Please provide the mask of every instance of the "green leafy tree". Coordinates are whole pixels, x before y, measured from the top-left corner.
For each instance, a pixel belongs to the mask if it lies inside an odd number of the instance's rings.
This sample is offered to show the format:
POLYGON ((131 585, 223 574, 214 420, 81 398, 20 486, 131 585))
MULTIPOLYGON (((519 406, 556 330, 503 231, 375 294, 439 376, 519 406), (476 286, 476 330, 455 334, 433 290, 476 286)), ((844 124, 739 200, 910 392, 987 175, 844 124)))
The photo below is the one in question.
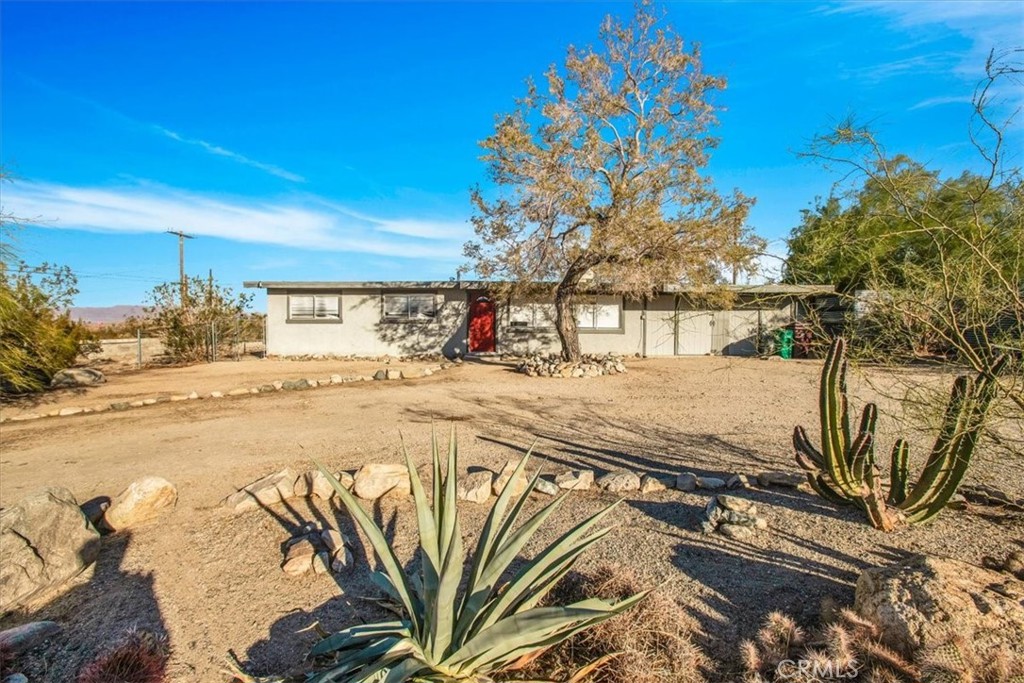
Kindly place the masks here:
POLYGON ((227 345, 233 342, 239 334, 253 324, 246 311, 253 297, 245 293, 234 294, 232 290, 213 281, 197 277, 186 278, 183 304, 181 284, 177 282, 159 284, 150 294, 150 304, 145 311, 150 325, 162 339, 168 355, 177 362, 193 362, 212 359, 227 345))
POLYGON ((506 280, 512 293, 539 282, 553 282, 557 328, 564 359, 576 360, 580 353, 575 311, 582 284, 588 276, 611 291, 638 297, 669 281, 708 285, 718 282, 723 271, 750 268, 761 243, 744 225, 752 200, 737 191, 725 198, 702 171, 718 141, 710 132, 716 121, 712 96, 726 85, 724 79, 703 73, 699 46, 685 43, 644 1, 629 25, 609 16, 602 25, 598 47, 570 47, 563 67, 550 66, 543 90, 530 82, 515 111, 498 119, 494 133, 481 143, 489 175, 497 189, 495 197, 477 187, 472 193, 476 239, 464 249, 478 275, 506 280))
MULTIPOLYGON (((983 378, 998 381, 1000 401, 985 420, 1019 425, 1024 414, 1024 230, 1024 183, 1017 155, 1007 140, 1020 139, 1015 110, 999 120, 994 112, 1006 109, 992 97, 1003 81, 1019 88, 1022 65, 1014 60, 1024 52, 1019 49, 1001 56, 989 55, 985 78, 975 90, 969 137, 979 157, 978 170, 948 177, 904 156, 890 154, 872 130, 849 119, 815 140, 804 156, 843 172, 849 185, 809 212, 792 235, 785 277, 792 282, 835 282, 845 294, 871 289, 871 298, 861 298, 858 323, 849 330, 858 353, 890 363, 927 356, 953 365, 969 367, 983 378), (1007 371, 997 374, 995 364, 1002 353, 1011 358, 1007 371)), ((908 386, 901 404, 934 424, 941 419, 942 396, 919 383, 908 386)), ((1022 452, 1019 438, 1008 440, 992 428, 986 434, 1016 453, 1022 452)))
MULTIPOLYGON (((12 245, 15 232, 30 221, 12 214, 0 207, 0 394, 15 394, 42 390, 48 385, 54 374, 74 363, 78 356, 92 341, 92 336, 82 324, 72 321, 67 310, 78 292, 76 275, 68 267, 45 263, 33 266, 20 259, 12 245)), ((9 181, 9 176, 0 169, 0 182, 9 181)))

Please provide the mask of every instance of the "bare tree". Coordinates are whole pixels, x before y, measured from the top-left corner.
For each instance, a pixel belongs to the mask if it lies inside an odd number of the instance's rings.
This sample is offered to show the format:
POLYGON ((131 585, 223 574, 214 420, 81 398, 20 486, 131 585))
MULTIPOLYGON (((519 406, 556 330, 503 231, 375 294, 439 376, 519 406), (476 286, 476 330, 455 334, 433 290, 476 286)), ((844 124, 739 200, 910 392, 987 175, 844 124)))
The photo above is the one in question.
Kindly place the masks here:
POLYGON ((545 74, 546 90, 530 82, 514 113, 499 118, 494 133, 481 143, 491 179, 498 188, 493 196, 477 187, 472 194, 476 239, 464 249, 480 276, 504 278, 513 292, 539 282, 550 282, 555 294, 556 326, 565 360, 577 360, 580 353, 575 311, 583 280, 591 276, 610 291, 640 298, 668 281, 710 286, 734 269, 750 269, 761 243, 744 224, 752 201, 737 190, 723 198, 702 170, 719 141, 709 133, 716 122, 712 94, 725 87, 724 79, 703 73, 699 45, 690 45, 661 22, 649 3, 638 4, 632 23, 624 24, 609 15, 601 26, 599 47, 569 48, 563 68, 552 65, 545 74))

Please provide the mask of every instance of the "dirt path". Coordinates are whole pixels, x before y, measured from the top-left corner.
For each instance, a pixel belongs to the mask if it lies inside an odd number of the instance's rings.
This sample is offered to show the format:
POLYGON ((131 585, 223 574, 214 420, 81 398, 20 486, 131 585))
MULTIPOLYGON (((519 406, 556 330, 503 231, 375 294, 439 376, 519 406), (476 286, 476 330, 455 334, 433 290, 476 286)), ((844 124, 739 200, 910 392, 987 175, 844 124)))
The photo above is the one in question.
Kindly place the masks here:
MULTIPOLYGON (((431 377, 405 382, 371 382, 227 399, 166 403, 130 411, 1 425, 0 505, 46 485, 67 485, 82 501, 99 494, 113 495, 139 475, 156 474, 178 484, 178 507, 156 524, 106 538, 95 578, 42 609, 36 618, 56 618, 67 625, 66 639, 41 654, 33 680, 64 681, 114 634, 133 623, 166 629, 173 646, 172 681, 220 681, 223 657, 230 649, 258 675, 295 665, 316 638, 305 630, 317 619, 329 630, 354 622, 354 610, 366 614, 367 561, 360 555, 351 574, 290 579, 279 570, 281 544, 300 521, 335 518, 335 511, 303 502, 273 511, 227 516, 216 505, 237 487, 280 467, 308 468, 312 457, 338 469, 353 469, 368 461, 397 462, 400 430, 415 457, 426 463, 431 421, 458 426, 462 467, 477 465, 498 468, 537 438, 537 454, 551 468, 577 466, 675 474, 686 469, 705 476, 793 468, 790 439, 793 424, 815 425, 818 364, 721 358, 635 360, 628 374, 585 380, 529 379, 498 363, 468 364, 431 377)), ((854 511, 837 511, 806 493, 756 490, 743 493, 756 500, 771 524, 770 531, 744 544, 699 534, 699 517, 708 494, 672 491, 632 496, 611 515, 615 529, 581 565, 605 562, 629 564, 650 581, 664 581, 701 623, 695 639, 721 663, 714 680, 735 681, 736 646, 771 609, 785 609, 805 621, 813 619, 824 596, 850 601, 858 570, 908 552, 933 552, 977 562, 986 554, 1004 554, 1024 537, 1022 520, 1004 515, 948 511, 932 525, 885 536, 868 528, 854 511)), ((590 491, 573 498, 528 553, 615 497, 590 491)), ((387 500, 374 509, 380 520, 394 522, 396 543, 408 557, 416 531, 408 500, 387 500)), ((1021 492, 1024 480, 1019 463, 993 461, 982 456, 970 479, 1021 492)), ((189 381, 255 383, 248 367, 261 363, 217 364, 238 369, 209 379, 203 372, 189 381)), ((325 365, 280 361, 293 371, 273 378, 314 377, 333 372, 325 365)), ((485 509, 467 503, 464 531, 472 544, 485 509)), ((155 373, 136 380, 148 391, 162 384, 155 373)), ((891 421, 883 417, 883 442, 892 440, 891 421)), ((853 390, 866 395, 864 384, 854 381, 853 390)), ((167 373, 177 381, 189 373, 167 373)), ((8 617, 0 627, 24 618, 8 617)))

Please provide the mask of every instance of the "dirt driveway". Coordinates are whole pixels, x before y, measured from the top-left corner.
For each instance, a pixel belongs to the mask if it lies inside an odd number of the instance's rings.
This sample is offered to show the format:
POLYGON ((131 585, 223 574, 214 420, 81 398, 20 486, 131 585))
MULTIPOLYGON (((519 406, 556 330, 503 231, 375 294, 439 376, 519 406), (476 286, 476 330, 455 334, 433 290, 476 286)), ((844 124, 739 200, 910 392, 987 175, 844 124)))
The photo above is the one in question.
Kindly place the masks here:
MULTIPOLYGON (((313 457, 337 469, 354 469, 366 461, 397 462, 400 430, 415 457, 426 463, 431 421, 458 426, 462 466, 498 467, 537 439, 537 454, 550 469, 577 466, 673 474, 685 471, 714 476, 793 468, 790 439, 793 424, 816 424, 817 361, 772 362, 730 358, 687 358, 633 361, 628 374, 592 379, 530 379, 499 363, 469 363, 431 377, 407 381, 363 382, 309 390, 154 405, 135 410, 1 425, 0 504, 8 505, 30 491, 49 485, 67 486, 80 499, 115 494, 135 477, 154 473, 177 484, 180 503, 158 523, 107 537, 94 577, 42 609, 33 618, 54 618, 66 625, 64 638, 39 654, 31 680, 63 681, 116 634, 132 623, 166 630, 173 648, 170 675, 172 681, 221 681, 223 659, 230 650, 256 674, 280 671, 298 662, 315 638, 307 629, 316 621, 334 630, 367 613, 367 560, 361 553, 350 575, 289 578, 280 571, 280 545, 303 520, 336 519, 334 509, 305 503, 230 517, 217 507, 222 498, 247 482, 284 466, 307 470, 313 457)), ((834 510, 813 496, 789 490, 753 490, 743 493, 756 500, 772 527, 765 534, 743 543, 699 534, 699 518, 708 494, 668 491, 644 496, 633 494, 611 515, 615 529, 580 566, 604 562, 628 564, 649 581, 661 583, 688 607, 695 620, 694 639, 720 663, 712 680, 737 681, 737 641, 752 634, 767 611, 784 608, 806 622, 816 617, 822 597, 850 602, 859 569, 911 552, 931 552, 979 562, 984 554, 1004 554, 1024 539, 1024 523, 1016 516, 948 511, 932 525, 885 535, 867 528, 855 512, 834 510)), ((615 499, 606 493, 579 493, 536 541, 546 543, 581 518, 615 499)), ((410 556, 415 528, 408 500, 386 500, 373 508, 379 519, 393 525, 396 543, 410 556)), ((981 453, 970 480, 1024 491, 1020 463, 1000 462, 981 453)), ((211 379, 202 372, 169 391, 224 389, 227 379, 243 387, 255 379, 218 368, 211 379)), ((331 374, 326 367, 281 360, 295 371, 274 379, 331 374)), ((472 544, 484 509, 467 503, 464 531, 472 544)), ((882 442, 891 442, 892 421, 883 416, 882 442)), ((1 628, 29 617, 15 614, 0 621, 1 628)), ((857 380, 851 388, 863 397, 871 392, 857 380)), ((238 373, 263 363, 235 363, 238 373)), ((344 515, 336 516, 343 531, 352 528, 344 515)), ((926 447, 917 442, 911 452, 920 458, 926 447)), ((127 381, 154 382, 155 373, 127 381)), ((120 390, 112 381, 102 391, 120 390)))

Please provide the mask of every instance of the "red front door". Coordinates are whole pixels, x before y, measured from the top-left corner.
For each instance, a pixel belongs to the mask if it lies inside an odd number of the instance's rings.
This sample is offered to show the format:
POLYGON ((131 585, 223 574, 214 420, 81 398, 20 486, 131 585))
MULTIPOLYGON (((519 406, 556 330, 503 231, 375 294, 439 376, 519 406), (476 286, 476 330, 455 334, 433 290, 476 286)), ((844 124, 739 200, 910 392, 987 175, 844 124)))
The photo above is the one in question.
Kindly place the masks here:
POLYGON ((481 297, 472 302, 470 309, 469 322, 469 353, 481 353, 494 352, 496 347, 495 342, 495 323, 496 313, 493 301, 485 297, 481 297))

